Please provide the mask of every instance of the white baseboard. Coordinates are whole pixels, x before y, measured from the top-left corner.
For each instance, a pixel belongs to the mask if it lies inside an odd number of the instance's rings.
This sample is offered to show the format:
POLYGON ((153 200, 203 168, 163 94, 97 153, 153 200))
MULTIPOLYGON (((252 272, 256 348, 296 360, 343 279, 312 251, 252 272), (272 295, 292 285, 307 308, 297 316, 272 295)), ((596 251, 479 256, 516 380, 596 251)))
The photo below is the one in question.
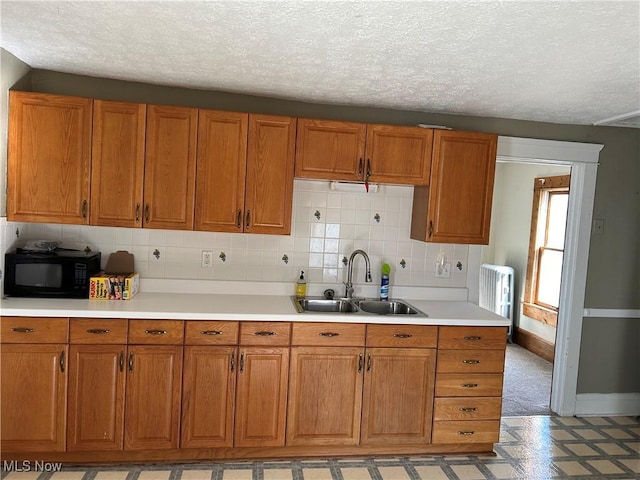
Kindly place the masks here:
POLYGON ((640 415, 640 392, 636 393, 591 394, 576 394, 575 416, 636 416, 640 415))

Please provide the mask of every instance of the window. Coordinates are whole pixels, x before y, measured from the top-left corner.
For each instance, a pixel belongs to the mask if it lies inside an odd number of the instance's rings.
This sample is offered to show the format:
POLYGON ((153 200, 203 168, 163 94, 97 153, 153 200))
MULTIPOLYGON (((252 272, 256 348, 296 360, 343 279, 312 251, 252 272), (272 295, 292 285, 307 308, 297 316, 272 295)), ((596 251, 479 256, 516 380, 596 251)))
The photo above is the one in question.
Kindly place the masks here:
POLYGON ((545 177, 536 178, 534 182, 534 190, 527 270, 523 308, 523 313, 536 320, 555 326, 557 325, 557 318, 564 247, 570 179, 569 175, 545 177))

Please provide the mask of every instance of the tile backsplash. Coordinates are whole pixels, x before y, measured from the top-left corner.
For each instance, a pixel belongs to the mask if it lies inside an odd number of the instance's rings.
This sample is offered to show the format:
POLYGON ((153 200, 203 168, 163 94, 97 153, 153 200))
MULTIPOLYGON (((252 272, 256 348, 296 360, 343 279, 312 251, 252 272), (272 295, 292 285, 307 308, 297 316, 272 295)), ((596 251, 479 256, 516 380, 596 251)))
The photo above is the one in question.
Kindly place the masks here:
MULTIPOLYGON (((143 278, 294 282, 302 269, 309 283, 317 283, 341 285, 346 278, 346 267, 343 262, 356 249, 363 249, 370 255, 373 283, 379 282, 381 265, 385 262, 391 265, 391 285, 427 287, 466 287, 467 245, 437 244, 417 241, 409 239, 413 191, 413 187, 380 185, 377 192, 366 193, 364 185, 349 185, 344 189, 332 190, 328 181, 295 180, 291 236, 286 236, 83 226, 69 225, 7 222, 5 218, 0 219, 0 251, 5 252, 15 244, 30 239, 59 240, 65 247, 83 249, 87 246, 102 253, 103 268, 110 253, 117 250, 127 250, 135 255, 135 268, 143 278), (451 278, 435 277, 436 262, 443 254, 451 265, 451 278), (203 250, 213 252, 212 267, 201 267, 203 250)), ((357 256, 354 267, 354 284, 364 284, 364 260, 357 256)), ((4 268, 2 255, 0 267, 4 268)))

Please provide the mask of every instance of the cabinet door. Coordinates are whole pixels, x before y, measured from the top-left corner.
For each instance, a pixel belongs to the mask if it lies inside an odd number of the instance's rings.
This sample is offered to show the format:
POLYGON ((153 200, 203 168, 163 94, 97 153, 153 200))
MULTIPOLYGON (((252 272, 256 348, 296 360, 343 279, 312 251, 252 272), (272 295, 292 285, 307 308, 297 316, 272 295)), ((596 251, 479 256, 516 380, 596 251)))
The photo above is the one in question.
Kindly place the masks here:
POLYGON ((260 115, 249 115, 249 123, 247 169, 245 196, 245 208, 244 231, 250 233, 290 235, 292 204, 296 122, 294 117, 284 117, 260 115))
POLYGON ((70 350, 69 368, 70 367, 68 407, 67 447, 68 451, 119 450, 123 449, 124 406, 126 349, 125 345, 71 345, 70 350))
POLYGON ((366 124, 360 123, 305 119, 298 119, 296 149, 295 176, 302 178, 359 181, 363 180, 366 124))
POLYGON ((497 136, 490 134, 437 130, 434 135, 433 162, 430 187, 415 187, 414 194, 411 234, 411 238, 430 242, 472 244, 488 244, 496 158, 497 136))
POLYGON ((395 184, 428 185, 431 171, 431 161, 433 138, 433 130, 417 127, 404 127, 384 125, 367 125, 366 157, 365 176, 369 175, 369 181, 395 184))
POLYGON ((235 396, 236 366, 236 347, 196 346, 185 347, 185 359, 183 380, 181 448, 233 447, 233 427, 235 396))
POLYGON ((89 224, 89 212, 91 157, 92 99, 66 96, 10 91, 9 96, 10 107, 9 120, 7 182, 7 219, 13 221, 42 222, 76 224, 89 224))
POLYGON ((198 133, 198 152, 197 157, 195 230, 241 232, 243 231, 248 121, 248 114, 207 110, 199 110, 198 133))
POLYGON ((289 403, 287 421, 287 445, 357 445, 359 441, 363 374, 363 349, 359 347, 292 347, 289 389, 289 403))
POLYGON ((197 109, 165 106, 149 105, 147 109, 147 128, 144 191, 144 210, 143 227, 182 230, 193 230, 195 186, 195 171, 197 128, 197 109))
POLYGON ((254 447, 283 446, 285 442, 285 422, 287 394, 289 356, 289 347, 241 347, 239 364, 235 424, 235 447, 254 447))
POLYGON ((182 363, 182 346, 142 346, 129 346, 127 382, 125 406, 125 450, 174 449, 178 447, 182 363))
POLYGON ((367 361, 364 385, 361 445, 421 445, 430 443, 434 389, 436 351, 431 349, 387 348, 369 348, 367 352, 367 361))
POLYGON ((146 106, 142 104, 94 100, 93 141, 91 179, 91 224, 103 226, 140 227, 142 218, 146 115, 146 106))
POLYGON ((3 452, 65 451, 66 400, 67 383, 66 376, 66 359, 67 345, 3 344, 0 354, 2 388, 0 393, 1 411, 1 447, 3 452))

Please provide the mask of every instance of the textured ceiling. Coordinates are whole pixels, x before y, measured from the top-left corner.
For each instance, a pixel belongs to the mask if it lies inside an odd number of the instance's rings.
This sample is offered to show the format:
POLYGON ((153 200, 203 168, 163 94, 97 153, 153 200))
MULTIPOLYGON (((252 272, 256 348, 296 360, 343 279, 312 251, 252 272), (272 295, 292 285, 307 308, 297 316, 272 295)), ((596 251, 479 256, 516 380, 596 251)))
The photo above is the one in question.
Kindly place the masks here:
POLYGON ((1 0, 1 46, 33 68, 150 83, 286 98, 319 103, 382 107, 429 112, 462 114, 574 124, 594 124, 609 119, 640 114, 640 1, 469 1, 356 1, 249 1, 76 2, 50 1, 17 2, 1 0))

